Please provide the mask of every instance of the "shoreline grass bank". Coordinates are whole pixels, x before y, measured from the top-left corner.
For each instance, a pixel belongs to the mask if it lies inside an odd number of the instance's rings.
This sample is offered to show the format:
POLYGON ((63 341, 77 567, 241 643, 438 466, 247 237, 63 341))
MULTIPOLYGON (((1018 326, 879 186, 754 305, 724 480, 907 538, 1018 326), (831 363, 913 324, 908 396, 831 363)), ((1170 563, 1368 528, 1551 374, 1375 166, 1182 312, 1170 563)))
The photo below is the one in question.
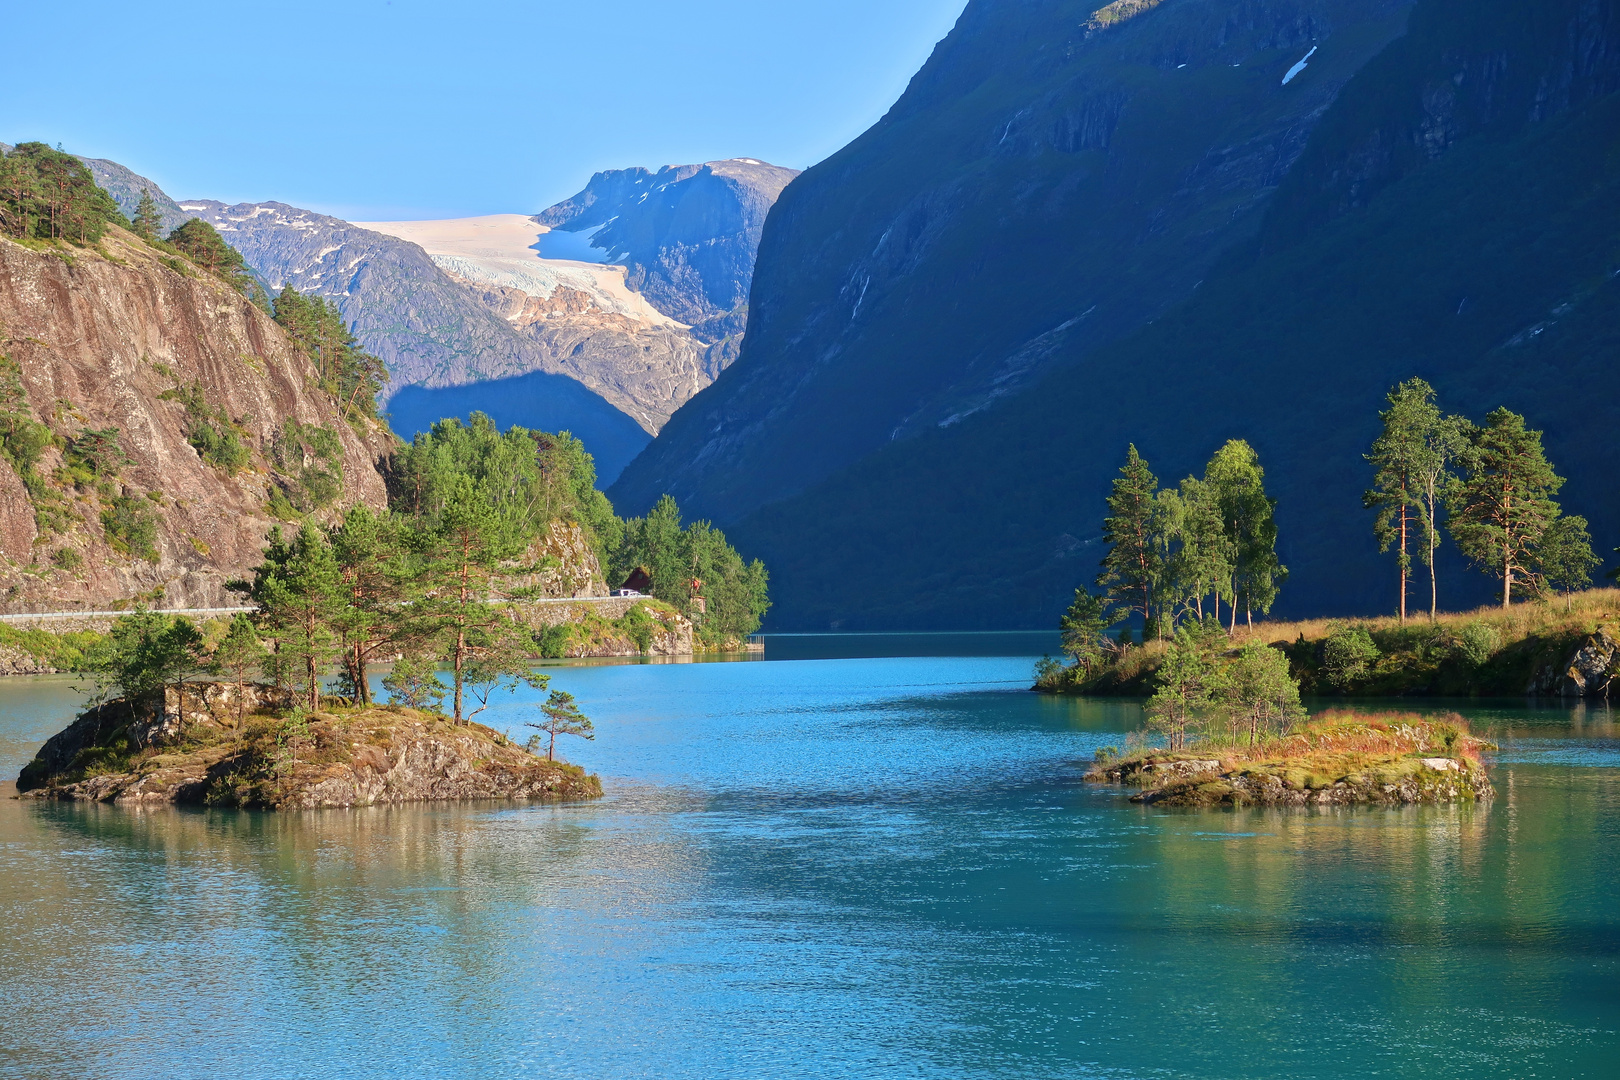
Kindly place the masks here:
MULTIPOLYGON (((1232 650, 1255 641, 1283 652, 1302 694, 1314 696, 1400 697, 1405 696, 1473 697, 1606 697, 1620 670, 1620 588, 1586 590, 1566 598, 1440 614, 1432 624, 1426 615, 1409 618, 1404 625, 1395 617, 1239 623, 1228 639, 1232 650)), ((1133 696, 1149 695, 1166 652, 1166 642, 1151 641, 1121 649, 1090 673, 1074 666, 1049 665, 1038 673, 1035 689, 1046 693, 1133 696)))

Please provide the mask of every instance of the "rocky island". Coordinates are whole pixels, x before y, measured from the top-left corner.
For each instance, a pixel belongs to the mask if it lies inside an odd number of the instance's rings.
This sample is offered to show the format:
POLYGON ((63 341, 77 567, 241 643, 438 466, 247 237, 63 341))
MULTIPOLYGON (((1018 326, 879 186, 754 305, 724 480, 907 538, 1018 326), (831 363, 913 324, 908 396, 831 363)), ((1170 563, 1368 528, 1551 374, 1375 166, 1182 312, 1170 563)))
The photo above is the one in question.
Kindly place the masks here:
POLYGON ((1357 804, 1389 805, 1478 801, 1495 794, 1479 755, 1495 746, 1470 734, 1465 722, 1455 714, 1437 720, 1411 714, 1367 715, 1330 712, 1282 738, 1266 740, 1253 747, 1195 746, 1179 753, 1153 749, 1121 754, 1110 749, 1099 752, 1085 779, 1141 787, 1131 801, 1172 806, 1337 806, 1357 804))
POLYGON ((600 797, 601 781, 577 766, 538 757, 489 727, 470 722, 459 724, 430 711, 391 706, 351 707, 326 698, 318 711, 293 710, 286 694, 248 683, 241 692, 231 683, 195 683, 164 689, 161 702, 113 700, 84 712, 67 728, 51 738, 20 774, 16 785, 22 797, 150 805, 179 804, 278 809, 332 808, 428 801, 544 799, 568 800, 600 797))

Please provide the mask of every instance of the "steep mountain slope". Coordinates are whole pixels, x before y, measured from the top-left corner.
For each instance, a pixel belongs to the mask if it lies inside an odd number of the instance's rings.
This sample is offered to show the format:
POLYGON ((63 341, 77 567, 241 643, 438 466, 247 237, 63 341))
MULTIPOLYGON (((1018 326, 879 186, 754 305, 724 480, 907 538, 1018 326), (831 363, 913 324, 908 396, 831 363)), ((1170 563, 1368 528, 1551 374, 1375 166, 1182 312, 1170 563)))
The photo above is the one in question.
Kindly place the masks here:
POLYGON ((6 453, 0 456, 0 604, 7 612, 107 608, 141 599, 169 606, 213 606, 238 602, 223 586, 261 561, 272 488, 318 510, 359 501, 381 508, 387 496, 376 463, 391 446, 387 433, 373 424, 356 431, 317 384, 316 374, 277 324, 223 283, 113 227, 97 249, 41 250, 0 239, 0 409, 8 435, 6 453), (195 449, 203 423, 242 459, 234 469, 214 464, 195 449), (12 467, 19 451, 9 432, 49 434, 35 463, 12 467))
MULTIPOLYGON (((1587 515, 1600 554, 1620 543, 1620 481, 1613 466, 1620 407, 1610 392, 1620 316, 1620 4, 1590 0, 1419 0, 1407 35, 1384 50, 1345 87, 1278 191, 1260 233, 1216 262, 1193 295, 1149 326, 973 416, 894 445, 796 497, 759 510, 731 531, 741 547, 771 562, 780 626, 1048 626, 1075 587, 1095 575, 1104 494, 1128 442, 1135 442, 1165 483, 1194 471, 1225 438, 1246 437, 1258 448, 1278 507, 1281 556, 1293 571, 1280 606, 1289 613, 1364 613, 1394 608, 1394 563, 1377 552, 1359 495, 1370 479, 1363 455, 1388 386, 1415 373, 1434 383, 1446 408, 1476 417, 1501 404, 1526 414, 1569 482, 1560 497, 1568 511, 1587 515)), ((1448 549, 1441 570, 1441 602, 1458 605, 1488 600, 1490 581, 1463 569, 1448 549)), ((966 304, 967 285, 945 299, 966 304)))
POLYGON ((1078 0, 974 0, 889 114, 858 140, 788 185, 764 228, 741 359, 676 417, 617 484, 615 500, 638 509, 668 490, 695 513, 726 522, 794 493, 898 439, 955 423, 1154 319, 1195 290, 1222 252, 1253 236, 1269 197, 1345 80, 1404 28, 1409 4, 1395 0, 1120 0, 1103 8, 1078 0))
POLYGON ((645 294, 654 307, 690 325, 702 341, 713 343, 740 332, 763 225, 767 214, 796 171, 747 158, 661 168, 656 174, 640 168, 597 173, 582 192, 536 215, 535 220, 563 234, 579 233, 604 260, 627 265, 629 285, 645 294))

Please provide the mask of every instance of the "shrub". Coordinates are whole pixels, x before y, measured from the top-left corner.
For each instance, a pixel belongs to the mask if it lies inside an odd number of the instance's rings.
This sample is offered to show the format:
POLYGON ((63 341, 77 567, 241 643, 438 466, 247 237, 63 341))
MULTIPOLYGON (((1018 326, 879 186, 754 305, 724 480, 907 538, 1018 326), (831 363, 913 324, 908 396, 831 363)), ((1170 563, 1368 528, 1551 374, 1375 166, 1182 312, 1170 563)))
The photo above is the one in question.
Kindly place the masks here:
POLYGON ((159 399, 178 401, 185 406, 187 422, 186 432, 188 441, 205 461, 232 476, 250 461, 250 453, 242 441, 240 433, 223 408, 209 406, 199 383, 189 387, 178 385, 160 394, 159 399))
POLYGON ((343 486, 342 449, 340 438, 334 429, 287 419, 272 445, 271 461, 285 478, 282 485, 286 499, 301 513, 309 513, 327 506, 341 494, 343 486))
POLYGON ((217 427, 207 419, 194 419, 188 432, 188 441, 205 461, 229 475, 233 475, 248 463, 250 455, 234 428, 224 425, 217 427))
POLYGON ((52 564, 64 570, 75 570, 82 566, 83 560, 81 553, 76 549, 68 547, 59 549, 51 555, 52 564))
POLYGON ((100 515, 109 543, 116 551, 153 562, 159 558, 155 545, 157 535, 157 516, 154 506, 144 498, 121 495, 112 498, 100 515))
POLYGON ((1467 624, 1461 629, 1453 646, 1453 652, 1462 663, 1472 668, 1482 667, 1501 647, 1501 635, 1497 628, 1486 622, 1476 621, 1467 624))
POLYGON ((1035 688, 1040 690, 1053 691, 1059 689, 1066 681, 1064 676, 1065 668, 1063 664, 1047 654, 1035 663, 1033 672, 1035 688))
POLYGON ((1346 690, 1367 675, 1371 666, 1381 655, 1366 627, 1361 625, 1341 626, 1333 628, 1323 643, 1322 672, 1328 684, 1339 690, 1346 690))
POLYGON ((647 654, 651 647, 654 635, 654 621, 644 608, 639 604, 630 608, 619 621, 621 628, 642 654, 647 654))
POLYGON ((542 658, 553 659, 566 657, 568 648, 572 641, 572 629, 570 624, 562 623, 556 625, 543 627, 535 636, 536 649, 542 658))

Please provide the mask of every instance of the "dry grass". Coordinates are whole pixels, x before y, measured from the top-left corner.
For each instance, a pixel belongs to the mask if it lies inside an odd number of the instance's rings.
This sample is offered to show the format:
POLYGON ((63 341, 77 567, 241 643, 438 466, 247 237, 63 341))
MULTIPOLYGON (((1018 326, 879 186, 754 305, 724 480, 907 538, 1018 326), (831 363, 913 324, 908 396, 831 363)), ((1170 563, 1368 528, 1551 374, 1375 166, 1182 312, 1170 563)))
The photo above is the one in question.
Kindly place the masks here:
POLYGON ((1100 750, 1095 771, 1126 769, 1144 764, 1182 760, 1219 760, 1222 773, 1258 769, 1271 772, 1302 772, 1321 775, 1343 776, 1392 766, 1407 758, 1415 768, 1423 757, 1445 757, 1478 765, 1482 751, 1496 749, 1494 744, 1472 734, 1466 721, 1456 713, 1438 717, 1412 713, 1330 710, 1281 735, 1268 736, 1252 746, 1219 734, 1193 740, 1184 751, 1172 753, 1157 747, 1131 748, 1121 755, 1100 750))
POLYGON ((1266 760, 1315 757, 1325 754, 1337 756, 1386 757, 1425 754, 1436 754, 1478 762, 1480 752, 1495 745, 1471 735, 1468 723, 1455 712, 1439 718, 1411 713, 1364 713, 1353 710, 1329 710, 1312 719, 1293 733, 1271 740, 1244 756, 1266 760))
MULTIPOLYGON (((1469 611, 1440 613, 1435 622, 1453 632, 1470 623, 1485 622, 1497 628, 1505 643, 1566 628, 1590 634, 1602 623, 1620 620, 1620 588, 1599 588, 1572 594, 1567 613, 1563 596, 1517 603, 1507 610, 1494 604, 1469 611)), ((1251 626, 1240 621, 1233 639, 1237 644, 1257 639, 1262 642, 1295 641, 1301 636, 1310 641, 1326 637, 1334 626, 1353 623, 1367 627, 1371 631, 1398 630, 1403 625, 1395 615, 1369 618, 1316 619, 1290 622, 1258 620, 1251 626)), ((1428 625, 1427 612, 1412 613, 1405 624, 1408 628, 1428 625)))

